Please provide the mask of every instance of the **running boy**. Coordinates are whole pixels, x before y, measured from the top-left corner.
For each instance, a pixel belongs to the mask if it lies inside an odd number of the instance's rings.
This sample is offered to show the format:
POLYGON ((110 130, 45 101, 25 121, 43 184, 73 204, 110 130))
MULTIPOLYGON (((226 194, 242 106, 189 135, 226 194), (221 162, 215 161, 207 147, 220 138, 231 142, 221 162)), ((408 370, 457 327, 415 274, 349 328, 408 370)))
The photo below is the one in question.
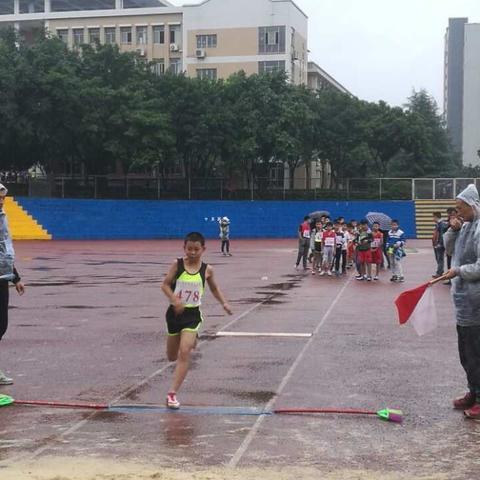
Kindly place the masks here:
POLYGON ((373 280, 378 282, 380 268, 383 262, 383 244, 384 234, 380 229, 380 225, 378 222, 374 222, 372 226, 372 236, 373 240, 371 245, 372 269, 375 265, 375 270, 373 280))
POLYGON ((188 371, 191 354, 196 346, 197 336, 203 320, 200 308, 205 288, 205 282, 207 282, 212 293, 228 314, 232 314, 231 308, 217 284, 215 280, 212 267, 202 261, 202 256, 205 250, 205 240, 202 234, 195 232, 187 234, 184 243, 184 250, 185 256, 174 261, 162 284, 162 290, 171 302, 166 314, 168 332, 167 345, 167 357, 169 361, 177 361, 172 384, 167 396, 166 403, 168 408, 178 409, 180 404, 176 397, 176 393, 182 384, 188 371))

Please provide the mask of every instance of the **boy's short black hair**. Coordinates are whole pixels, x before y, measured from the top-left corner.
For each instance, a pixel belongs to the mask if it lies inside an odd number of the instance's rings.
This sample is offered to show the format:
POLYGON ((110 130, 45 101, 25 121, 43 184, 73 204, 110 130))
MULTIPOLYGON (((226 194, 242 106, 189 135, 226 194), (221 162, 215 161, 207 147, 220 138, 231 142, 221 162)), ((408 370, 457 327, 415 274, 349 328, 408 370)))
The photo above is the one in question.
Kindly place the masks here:
POLYGON ((453 207, 449 207, 449 209, 448 207, 446 211, 447 213, 448 214, 457 213, 457 209, 453 207))
POLYGON ((360 222, 360 225, 368 225, 368 221, 366 219, 362 219, 360 222))
POLYGON ((201 233, 197 232, 189 232, 191 233, 187 234, 184 240, 184 244, 185 246, 187 242, 199 242, 203 248, 205 245, 205 238, 201 233))
POLYGON ((304 221, 306 221, 310 219, 310 218, 308 215, 304 217, 304 221))
POLYGON ((439 212, 434 212, 433 215, 434 217, 441 218, 442 214, 439 212))
POLYGON ((349 228, 353 228, 353 224, 352 223, 348 223, 347 226, 349 228))
POLYGON ((372 223, 372 227, 374 225, 379 225, 380 227, 380 223, 377 221, 376 221, 372 223))
POLYGON ((333 223, 330 221, 326 223, 327 228, 328 226, 333 227, 333 223))
POLYGON ((399 224, 399 223, 398 219, 392 219, 391 223, 393 224, 394 223, 399 224))

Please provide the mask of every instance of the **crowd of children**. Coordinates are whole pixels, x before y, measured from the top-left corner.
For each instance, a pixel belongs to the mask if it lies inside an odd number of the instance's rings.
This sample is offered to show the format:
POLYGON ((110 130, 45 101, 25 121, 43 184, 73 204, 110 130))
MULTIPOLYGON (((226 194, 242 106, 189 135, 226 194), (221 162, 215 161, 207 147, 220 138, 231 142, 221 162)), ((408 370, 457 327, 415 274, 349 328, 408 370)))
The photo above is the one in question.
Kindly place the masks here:
POLYGON ((359 222, 353 219, 348 224, 342 216, 332 221, 325 215, 314 219, 306 217, 298 229, 299 247, 297 261, 295 267, 298 268, 302 260, 304 270, 308 270, 307 261, 312 263, 311 271, 312 275, 329 276, 346 274, 347 269, 355 267, 357 271, 356 280, 361 281, 378 281, 381 269, 386 265, 391 269, 392 275, 390 279, 393 282, 404 282, 402 260, 405 255, 405 234, 399 227, 398 220, 392 220, 390 230, 380 230, 380 223, 374 222, 370 226, 366 219, 359 222))

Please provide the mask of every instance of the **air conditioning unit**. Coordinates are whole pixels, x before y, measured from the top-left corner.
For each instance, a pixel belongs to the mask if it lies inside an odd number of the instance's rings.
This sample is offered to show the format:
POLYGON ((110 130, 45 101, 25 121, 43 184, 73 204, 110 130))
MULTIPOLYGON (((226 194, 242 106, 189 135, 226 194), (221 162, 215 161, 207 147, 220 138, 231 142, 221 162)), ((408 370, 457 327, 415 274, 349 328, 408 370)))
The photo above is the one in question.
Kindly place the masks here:
POLYGON ((179 51, 179 48, 177 44, 173 43, 171 43, 170 46, 170 50, 171 52, 175 52, 179 51))
POLYGON ((196 58, 203 59, 201 58, 205 58, 206 54, 206 53, 205 49, 197 49, 196 52, 196 58))
POLYGON ((137 49, 136 51, 139 56, 144 57, 146 56, 146 53, 145 49, 137 49))

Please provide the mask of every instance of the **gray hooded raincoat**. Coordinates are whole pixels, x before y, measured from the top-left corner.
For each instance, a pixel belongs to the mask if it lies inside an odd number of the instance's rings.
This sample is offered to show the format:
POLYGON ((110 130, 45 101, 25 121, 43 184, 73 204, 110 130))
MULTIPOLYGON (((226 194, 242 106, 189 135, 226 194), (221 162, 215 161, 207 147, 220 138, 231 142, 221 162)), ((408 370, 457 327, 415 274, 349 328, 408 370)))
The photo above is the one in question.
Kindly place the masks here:
POLYGON ((457 324, 462 327, 475 326, 480 326, 480 198, 476 186, 472 184, 456 197, 473 207, 475 216, 473 222, 465 222, 460 230, 456 232, 450 229, 444 234, 444 242, 447 253, 452 256, 452 267, 457 270, 458 276, 452 279, 452 296, 456 311, 457 324))

